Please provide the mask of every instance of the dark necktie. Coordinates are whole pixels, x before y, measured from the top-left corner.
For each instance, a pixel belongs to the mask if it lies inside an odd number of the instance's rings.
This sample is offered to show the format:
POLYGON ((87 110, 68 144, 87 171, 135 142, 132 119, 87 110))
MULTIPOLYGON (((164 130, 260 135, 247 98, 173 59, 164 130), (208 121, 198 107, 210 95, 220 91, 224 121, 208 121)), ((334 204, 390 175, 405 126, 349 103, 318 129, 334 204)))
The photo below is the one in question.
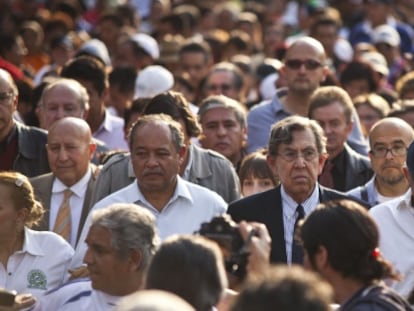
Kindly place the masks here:
POLYGON ((302 264, 303 262, 303 251, 302 247, 298 242, 296 238, 298 224, 300 220, 304 218, 305 215, 304 210, 302 205, 298 205, 296 209, 297 217, 294 226, 293 236, 292 245, 292 263, 302 264))
POLYGON ((324 186, 330 188, 334 189, 334 183, 332 175, 332 170, 334 166, 332 162, 327 160, 325 163, 323 170, 320 176, 319 177, 319 183, 324 186))

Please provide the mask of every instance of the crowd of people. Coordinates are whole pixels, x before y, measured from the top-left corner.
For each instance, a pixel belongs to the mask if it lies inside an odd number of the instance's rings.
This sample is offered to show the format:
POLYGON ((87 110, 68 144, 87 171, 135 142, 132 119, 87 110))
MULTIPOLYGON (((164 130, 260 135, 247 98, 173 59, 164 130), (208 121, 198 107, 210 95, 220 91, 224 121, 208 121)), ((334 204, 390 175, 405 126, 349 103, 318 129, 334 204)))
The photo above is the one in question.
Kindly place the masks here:
POLYGON ((414 8, 411 0, 242 0, 140 0, 118 1, 92 0, 0 0, 0 290, 0 310, 65 310, 166 311, 170 310, 225 311, 281 310, 290 311, 413 310, 414 302, 414 8))

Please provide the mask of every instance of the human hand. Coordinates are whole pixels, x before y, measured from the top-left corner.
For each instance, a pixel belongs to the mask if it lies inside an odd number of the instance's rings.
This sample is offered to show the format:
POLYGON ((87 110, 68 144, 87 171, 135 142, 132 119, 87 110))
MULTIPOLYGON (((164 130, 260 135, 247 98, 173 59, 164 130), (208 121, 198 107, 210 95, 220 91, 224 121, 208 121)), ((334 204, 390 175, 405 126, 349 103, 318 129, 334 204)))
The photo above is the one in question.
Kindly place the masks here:
POLYGON ((250 237, 250 241, 247 246, 249 254, 247 266, 246 268, 248 276, 251 276, 257 274, 264 274, 269 265, 270 261, 271 242, 271 238, 265 225, 260 223, 252 222, 241 221, 239 224, 239 230, 242 237, 246 242, 250 237), (254 234, 250 233, 254 230, 254 234))
POLYGON ((79 267, 74 269, 70 269, 69 272, 70 275, 69 280, 73 280, 74 279, 88 277, 89 275, 89 271, 86 265, 83 265, 79 267))
POLYGON ((36 300, 32 295, 32 294, 27 293, 25 294, 17 294, 15 297, 14 304, 11 306, 0 306, 0 311, 15 311, 30 307, 34 304, 35 304, 36 300))

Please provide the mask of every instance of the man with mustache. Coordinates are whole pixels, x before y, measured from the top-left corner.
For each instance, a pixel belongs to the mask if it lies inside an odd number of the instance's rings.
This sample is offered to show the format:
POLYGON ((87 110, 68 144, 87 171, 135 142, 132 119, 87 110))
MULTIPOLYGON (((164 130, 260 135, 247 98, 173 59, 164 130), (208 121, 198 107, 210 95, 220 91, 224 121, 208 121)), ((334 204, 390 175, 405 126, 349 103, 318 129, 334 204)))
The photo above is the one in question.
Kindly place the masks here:
MULTIPOLYGON (((114 203, 135 203, 150 211, 156 218, 159 235, 163 239, 174 234, 191 234, 199 229, 202 222, 209 222, 213 217, 226 211, 226 203, 217 193, 182 179, 179 175, 180 164, 185 153, 184 135, 181 125, 169 116, 162 114, 141 116, 130 130, 129 141, 133 169, 136 177, 136 181, 99 201, 94 205, 91 211, 103 208, 114 203)), ((71 267, 78 267, 86 251, 86 243, 79 243, 71 267)), ((84 241, 90 226, 89 215, 79 241, 84 241)))
POLYGON ((409 188, 408 180, 404 176, 403 168, 406 161, 407 148, 414 139, 414 131, 409 124, 399 118, 389 117, 375 123, 369 132, 370 149, 369 156, 371 160, 371 165, 375 175, 372 179, 365 184, 349 191, 348 194, 359 198, 367 202, 371 205, 376 205, 406 194, 409 188))
POLYGON ((355 112, 351 98, 345 90, 339 87, 333 86, 326 86, 318 88, 310 98, 309 109, 308 114, 309 118, 316 120, 321 126, 327 139, 327 147, 328 157, 321 175, 319 177, 319 183, 327 187, 340 191, 347 191, 361 185, 365 184, 372 177, 373 173, 370 166, 369 158, 361 155, 354 151, 346 142, 352 130, 354 123, 351 117, 355 112))

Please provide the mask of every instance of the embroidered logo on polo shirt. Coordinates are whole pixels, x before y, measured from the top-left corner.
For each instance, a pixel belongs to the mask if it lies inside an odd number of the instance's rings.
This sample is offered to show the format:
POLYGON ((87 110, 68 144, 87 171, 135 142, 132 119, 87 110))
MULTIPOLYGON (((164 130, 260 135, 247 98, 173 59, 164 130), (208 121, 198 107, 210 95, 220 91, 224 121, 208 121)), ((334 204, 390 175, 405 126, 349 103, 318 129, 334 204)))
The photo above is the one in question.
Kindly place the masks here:
POLYGON ((47 280, 46 275, 43 271, 39 270, 35 269, 37 270, 32 270, 28 273, 27 278, 28 282, 29 282, 28 286, 29 288, 46 290, 47 288, 47 280))

